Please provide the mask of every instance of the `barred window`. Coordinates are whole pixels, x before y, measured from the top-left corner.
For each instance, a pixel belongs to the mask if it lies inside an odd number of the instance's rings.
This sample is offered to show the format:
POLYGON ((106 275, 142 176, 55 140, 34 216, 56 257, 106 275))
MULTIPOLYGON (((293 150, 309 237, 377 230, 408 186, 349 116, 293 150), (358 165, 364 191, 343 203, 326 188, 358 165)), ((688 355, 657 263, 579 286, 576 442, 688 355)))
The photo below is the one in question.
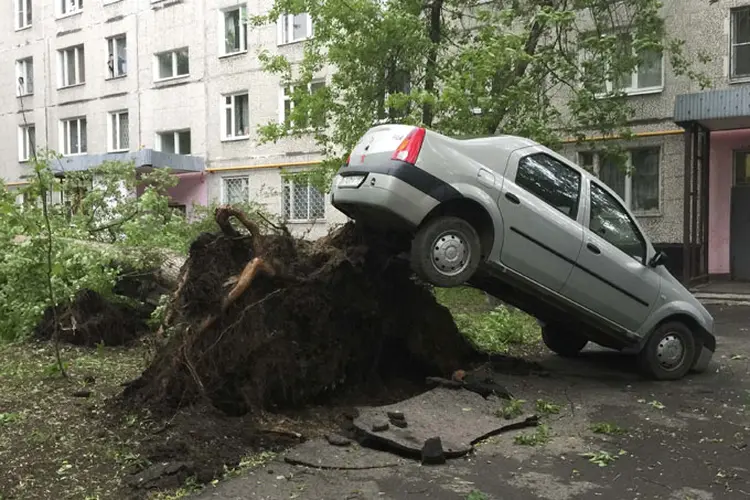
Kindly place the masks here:
POLYGON ((226 177, 222 179, 222 202, 225 204, 232 204, 249 203, 249 178, 245 176, 243 177, 226 177))
POLYGON ((308 183, 286 180, 283 184, 282 203, 284 220, 306 221, 324 219, 325 217, 325 199, 323 194, 313 186, 308 183))

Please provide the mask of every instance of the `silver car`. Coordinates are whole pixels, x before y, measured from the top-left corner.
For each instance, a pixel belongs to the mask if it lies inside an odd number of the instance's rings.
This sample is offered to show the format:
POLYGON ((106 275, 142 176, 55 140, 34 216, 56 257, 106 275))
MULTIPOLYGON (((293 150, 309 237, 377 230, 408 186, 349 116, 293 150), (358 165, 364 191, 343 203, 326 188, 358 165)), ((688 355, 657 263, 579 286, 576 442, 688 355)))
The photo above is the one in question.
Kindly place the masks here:
POLYGON ((680 379, 690 370, 701 372, 707 369, 716 347, 712 315, 665 268, 666 255, 655 250, 636 219, 610 188, 563 156, 531 140, 512 135, 463 140, 450 138, 423 128, 394 124, 374 126, 362 137, 332 183, 332 204, 350 218, 376 229, 409 236, 411 266, 420 278, 439 287, 475 286, 539 318, 545 344, 560 356, 575 356, 589 341, 618 350, 637 353, 643 372, 657 379, 680 379))

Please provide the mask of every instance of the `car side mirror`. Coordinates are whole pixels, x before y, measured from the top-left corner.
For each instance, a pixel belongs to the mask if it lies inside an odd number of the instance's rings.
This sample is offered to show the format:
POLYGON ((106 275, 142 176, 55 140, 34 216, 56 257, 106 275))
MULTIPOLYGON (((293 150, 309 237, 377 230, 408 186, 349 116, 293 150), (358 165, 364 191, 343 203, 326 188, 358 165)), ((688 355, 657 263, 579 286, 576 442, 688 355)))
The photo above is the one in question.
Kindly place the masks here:
POLYGON ((668 259, 666 254, 662 251, 659 251, 649 260, 648 265, 653 268, 664 265, 666 264, 668 259))

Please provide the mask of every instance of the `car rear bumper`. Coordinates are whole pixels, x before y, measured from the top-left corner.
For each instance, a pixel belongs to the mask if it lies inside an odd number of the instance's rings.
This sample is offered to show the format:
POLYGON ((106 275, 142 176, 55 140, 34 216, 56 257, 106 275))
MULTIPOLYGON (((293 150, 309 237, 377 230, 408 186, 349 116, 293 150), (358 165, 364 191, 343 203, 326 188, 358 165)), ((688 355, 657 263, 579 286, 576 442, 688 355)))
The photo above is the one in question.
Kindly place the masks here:
POLYGON ((337 175, 333 182, 331 194, 331 204, 351 218, 357 220, 362 220, 370 224, 383 227, 408 230, 418 226, 425 216, 437 205, 438 201, 401 179, 385 173, 354 171, 346 171, 337 175), (366 175, 365 179, 359 187, 338 187, 337 185, 341 176, 366 175))

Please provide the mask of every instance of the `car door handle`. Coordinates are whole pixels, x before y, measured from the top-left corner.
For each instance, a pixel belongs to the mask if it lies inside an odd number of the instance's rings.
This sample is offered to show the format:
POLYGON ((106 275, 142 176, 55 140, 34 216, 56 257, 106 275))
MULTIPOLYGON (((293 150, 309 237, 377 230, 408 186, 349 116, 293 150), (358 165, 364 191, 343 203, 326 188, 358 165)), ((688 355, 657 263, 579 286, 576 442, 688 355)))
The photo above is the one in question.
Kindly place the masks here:
POLYGON ((601 253, 601 250, 595 245, 591 243, 587 243, 586 247, 587 247, 588 250, 597 255, 601 253))
POLYGON ((515 195, 509 192, 505 194, 505 198, 509 200, 511 202, 515 204, 520 204, 520 202, 519 198, 515 195))

